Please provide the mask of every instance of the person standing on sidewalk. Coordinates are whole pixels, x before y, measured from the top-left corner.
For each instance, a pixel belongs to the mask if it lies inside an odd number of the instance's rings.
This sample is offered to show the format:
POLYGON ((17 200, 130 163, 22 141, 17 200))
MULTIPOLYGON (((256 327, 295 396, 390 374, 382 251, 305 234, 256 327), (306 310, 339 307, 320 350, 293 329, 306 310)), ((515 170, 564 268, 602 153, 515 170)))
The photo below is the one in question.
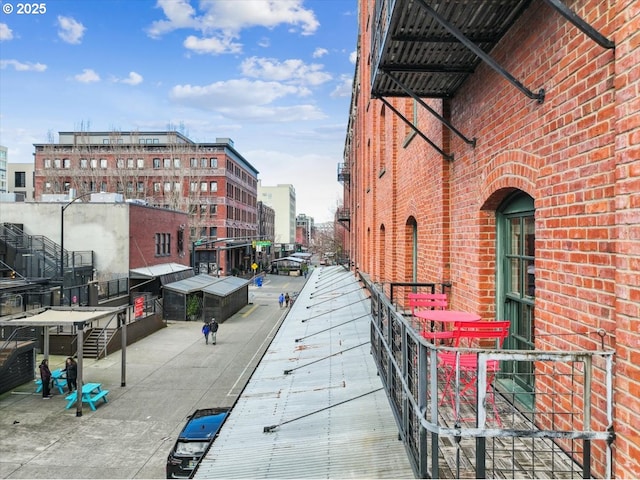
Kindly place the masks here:
POLYGON ((66 378, 68 390, 68 393, 72 393, 75 390, 77 390, 77 364, 72 357, 67 357, 66 363, 64 371, 66 374, 66 378))
POLYGON ((284 304, 285 298, 283 293, 280 293, 279 298, 279 304, 280 308, 283 308, 284 304))
POLYGON ((218 322, 213 317, 210 324, 211 326, 212 344, 216 345, 216 337, 219 326, 218 322))
POLYGON ((42 385, 42 395, 43 399, 50 399, 51 397, 50 391, 51 377, 51 372, 48 365, 48 359, 44 358, 39 367, 42 385))
POLYGON ((209 336, 209 334, 211 330, 210 325, 207 323, 205 323, 202 328, 202 332, 205 338, 205 343, 208 344, 209 336))

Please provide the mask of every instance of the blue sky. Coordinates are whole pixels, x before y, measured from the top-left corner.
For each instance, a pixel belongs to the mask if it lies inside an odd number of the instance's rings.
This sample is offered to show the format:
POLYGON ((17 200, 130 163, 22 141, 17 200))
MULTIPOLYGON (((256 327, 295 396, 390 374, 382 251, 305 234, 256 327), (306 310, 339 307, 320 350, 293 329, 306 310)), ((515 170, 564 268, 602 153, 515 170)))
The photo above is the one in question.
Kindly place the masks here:
POLYGON ((83 129, 98 131, 158 130, 177 129, 197 142, 215 141, 219 136, 232 138, 236 148, 259 172, 263 185, 293 184, 297 193, 297 211, 314 217, 316 222, 329 221, 341 197, 341 186, 337 181, 337 164, 342 162, 357 42, 357 0, 52 0, 36 2, 38 13, 17 14, 21 1, 3 2, 0 17, 0 144, 9 148, 9 163, 31 163, 34 143, 46 143, 51 136, 57 142, 57 132, 83 129))

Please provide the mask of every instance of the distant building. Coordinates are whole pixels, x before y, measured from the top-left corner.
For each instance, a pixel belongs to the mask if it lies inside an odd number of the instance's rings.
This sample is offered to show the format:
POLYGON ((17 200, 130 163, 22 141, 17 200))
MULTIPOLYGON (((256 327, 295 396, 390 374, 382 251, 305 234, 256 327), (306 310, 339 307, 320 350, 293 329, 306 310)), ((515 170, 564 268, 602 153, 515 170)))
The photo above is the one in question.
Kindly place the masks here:
POLYGON ((59 132, 59 143, 35 144, 35 199, 40 200, 44 194, 65 194, 74 189, 80 194, 91 192, 110 192, 122 194, 126 200, 141 200, 150 206, 187 212, 190 238, 203 240, 199 246, 187 246, 196 250, 192 257, 200 267, 219 269, 224 273, 249 267, 246 257, 246 241, 257 236, 257 171, 234 147, 233 141, 228 138, 217 138, 215 142, 196 143, 177 131, 80 132, 59 132))
POLYGON ((279 244, 293 244, 295 241, 295 231, 296 225, 295 221, 296 203, 296 196, 294 187, 290 184, 279 184, 275 186, 265 186, 258 182, 258 199, 275 210, 275 242, 279 244))
POLYGON ((259 239, 271 242, 271 245, 265 246, 256 246, 256 258, 259 264, 262 263, 263 266, 268 266, 272 258, 273 253, 273 244, 275 236, 275 213, 274 209, 265 204, 261 201, 258 201, 258 233, 259 239))
POLYGON ((34 165, 26 163, 7 163, 7 192, 12 193, 16 195, 16 201, 34 201, 34 165))
POLYGON ((313 234, 314 226, 314 219, 302 213, 296 216, 296 243, 307 249, 312 245, 313 234))
POLYGON ((7 172, 8 154, 8 148, 0 145, 0 193, 6 193, 8 188, 7 181, 7 172))

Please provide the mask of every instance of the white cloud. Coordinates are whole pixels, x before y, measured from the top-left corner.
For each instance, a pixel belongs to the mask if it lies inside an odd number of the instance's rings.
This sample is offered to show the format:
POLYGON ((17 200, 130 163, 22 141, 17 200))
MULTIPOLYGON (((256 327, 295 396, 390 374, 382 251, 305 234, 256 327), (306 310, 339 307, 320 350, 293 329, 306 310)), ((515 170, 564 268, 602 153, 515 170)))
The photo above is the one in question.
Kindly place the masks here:
POLYGON ((180 28, 197 28, 199 23, 195 16, 195 11, 188 0, 157 0, 157 7, 162 9, 167 19, 153 22, 147 31, 152 38, 156 38, 164 34, 180 28))
POLYGON ((262 37, 258 42, 258 46, 265 48, 270 47, 271 45, 270 39, 266 37, 262 37))
POLYGON ((100 77, 94 70, 90 69, 84 69, 82 73, 74 76, 75 80, 82 83, 91 83, 100 81, 100 77))
POLYGON ((221 81, 202 86, 192 85, 177 85, 172 88, 170 96, 174 101, 211 110, 218 110, 225 107, 234 107, 265 105, 288 95, 303 95, 307 93, 305 89, 301 89, 295 86, 290 86, 275 82, 253 81, 245 79, 237 79, 235 80, 221 81))
POLYGON ((86 28, 82 24, 78 22, 73 18, 60 15, 57 18, 59 27, 58 36, 64 41, 71 44, 80 44, 86 28))
POLYGON ((184 47, 198 54, 212 54, 235 53, 240 53, 242 50, 242 44, 237 43, 233 43, 231 37, 217 38, 212 37, 206 38, 198 38, 192 35, 186 38, 184 42, 184 47))
POLYGON ((357 51, 354 51, 349 54, 349 59, 350 63, 354 64, 355 66, 357 59, 357 51))
POLYGON ((200 16, 187 0, 158 0, 157 5, 163 12, 166 18, 153 22, 147 31, 151 37, 156 38, 166 33, 179 29, 193 29, 210 36, 212 32, 223 32, 226 37, 237 37, 240 31, 247 28, 256 27, 274 28, 283 24, 292 25, 300 29, 301 35, 312 35, 320 25, 312 10, 303 8, 303 0, 251 0, 235 1, 201 0, 199 6, 203 12, 200 16))
POLYGON ((123 83, 131 85, 137 85, 143 82, 143 77, 139 74, 135 72, 131 71, 128 77, 119 81, 123 83))
POLYGON ((324 48, 316 48, 312 55, 314 59, 315 58, 320 58, 328 54, 328 50, 324 48))
POLYGON ((26 63, 15 60, 0 60, 0 68, 5 69, 11 66, 17 71, 28 71, 43 72, 47 69, 46 65, 39 63, 26 63))
POLYGON ((335 88, 329 96, 336 98, 337 97, 347 97, 351 96, 353 79, 352 76, 345 75, 341 75, 340 82, 335 88))
POLYGON ((302 60, 296 59, 290 59, 280 62, 275 59, 251 57, 244 60, 241 65, 241 70, 244 75, 255 78, 267 80, 284 81, 304 85, 309 85, 316 86, 331 80, 332 76, 323 70, 324 66, 319 64, 305 64, 302 60))
POLYGON ((12 31, 7 24, 3 23, 0 23, 0 41, 5 41, 13 39, 13 33, 12 31))

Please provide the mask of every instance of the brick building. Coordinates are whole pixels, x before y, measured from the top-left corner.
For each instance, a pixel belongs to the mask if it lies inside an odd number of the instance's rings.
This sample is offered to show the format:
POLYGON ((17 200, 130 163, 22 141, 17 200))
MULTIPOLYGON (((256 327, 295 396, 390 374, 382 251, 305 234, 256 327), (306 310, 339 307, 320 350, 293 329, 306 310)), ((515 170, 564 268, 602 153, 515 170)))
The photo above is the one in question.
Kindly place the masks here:
MULTIPOLYGON (((338 178, 344 185, 344 205, 336 219, 347 228, 345 248, 356 268, 387 288, 390 282, 450 282, 450 308, 477 312, 485 319, 509 319, 513 324, 506 348, 577 351, 614 348, 614 475, 619 478, 640 477, 640 369, 638 359, 640 340, 640 165, 640 12, 637 2, 626 0, 464 2, 464 6, 453 2, 360 0, 358 54, 345 152, 338 178)), ((604 451, 596 449, 591 459, 594 476, 602 475, 607 461, 604 451)), ((534 392, 534 372, 523 372, 521 389, 534 392)), ((600 424, 606 422, 603 401, 593 415, 600 424)))
POLYGON ((35 196, 38 201, 43 194, 67 194, 72 188, 80 194, 91 192, 105 192, 120 193, 128 200, 138 200, 148 205, 189 212, 189 231, 191 239, 206 238, 209 242, 197 248, 194 260, 202 268, 219 265, 224 273, 246 266, 246 240, 256 238, 258 226, 257 213, 257 170, 235 149, 232 139, 220 138, 210 143, 195 143, 177 131, 153 132, 59 132, 59 143, 35 144, 35 196))

